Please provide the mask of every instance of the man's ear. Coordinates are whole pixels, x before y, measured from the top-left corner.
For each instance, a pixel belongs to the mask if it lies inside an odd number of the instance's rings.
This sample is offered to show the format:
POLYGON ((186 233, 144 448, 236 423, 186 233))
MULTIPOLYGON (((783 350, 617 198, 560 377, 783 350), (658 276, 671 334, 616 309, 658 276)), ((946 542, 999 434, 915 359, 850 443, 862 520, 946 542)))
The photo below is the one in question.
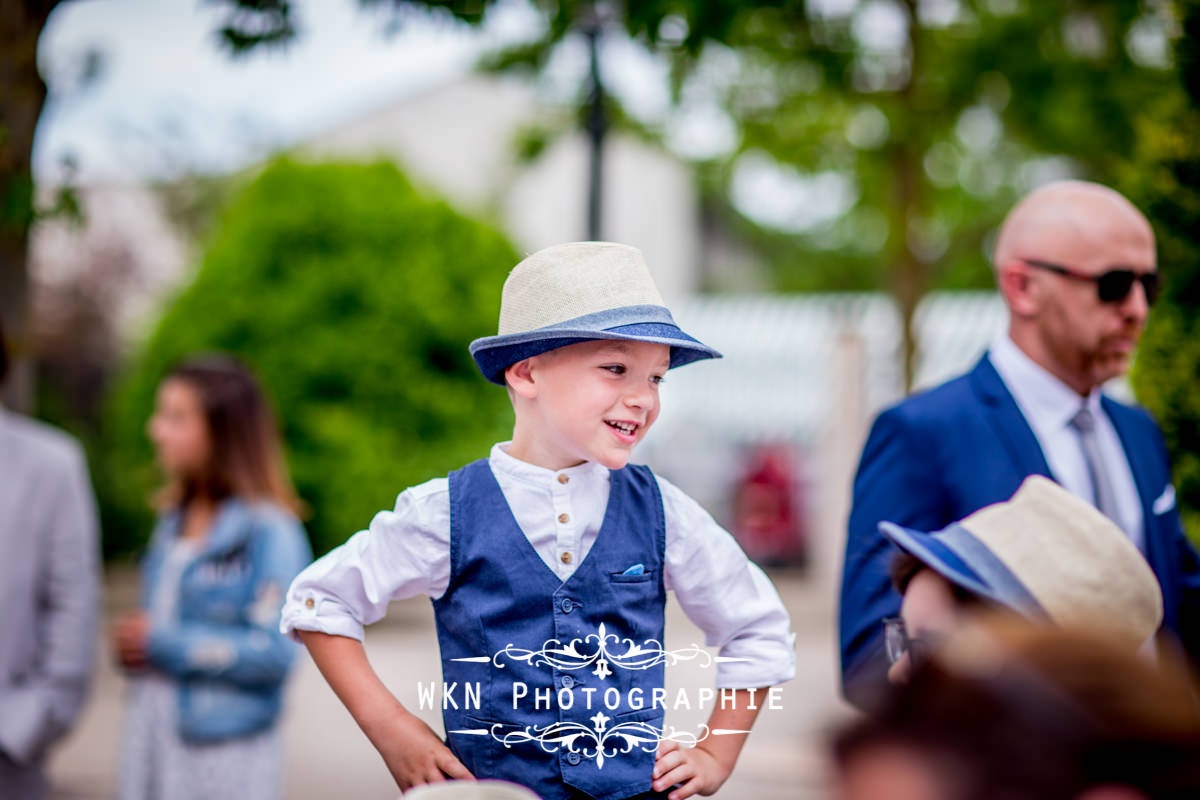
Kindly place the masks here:
POLYGON ((526 399, 534 399, 537 394, 537 386, 534 374, 536 356, 516 362, 505 370, 505 378, 508 385, 515 394, 526 399))
POLYGON ((1034 316, 1039 308, 1037 290, 1028 268, 1016 260, 1011 260, 998 267, 998 287, 1011 311, 1016 315, 1022 317, 1034 316))

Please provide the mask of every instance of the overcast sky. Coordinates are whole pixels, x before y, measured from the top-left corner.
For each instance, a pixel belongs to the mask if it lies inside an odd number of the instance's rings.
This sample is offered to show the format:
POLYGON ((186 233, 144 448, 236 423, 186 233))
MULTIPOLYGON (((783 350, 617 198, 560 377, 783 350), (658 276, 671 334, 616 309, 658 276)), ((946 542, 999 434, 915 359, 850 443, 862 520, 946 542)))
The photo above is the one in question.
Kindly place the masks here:
POLYGON ((63 157, 73 157, 85 178, 122 178, 168 174, 186 169, 226 169, 385 103, 465 73, 488 46, 535 37, 542 23, 523 2, 506 3, 483 32, 424 15, 406 19, 400 33, 385 36, 387 16, 361 11, 355 0, 297 1, 301 33, 299 40, 284 52, 260 52, 236 61, 218 47, 215 32, 223 18, 220 9, 196 0, 70 0, 56 10, 40 41, 39 62, 51 92, 37 135, 34 167, 39 179, 52 179, 63 157), (88 52, 101 54, 97 79, 80 84, 88 52))

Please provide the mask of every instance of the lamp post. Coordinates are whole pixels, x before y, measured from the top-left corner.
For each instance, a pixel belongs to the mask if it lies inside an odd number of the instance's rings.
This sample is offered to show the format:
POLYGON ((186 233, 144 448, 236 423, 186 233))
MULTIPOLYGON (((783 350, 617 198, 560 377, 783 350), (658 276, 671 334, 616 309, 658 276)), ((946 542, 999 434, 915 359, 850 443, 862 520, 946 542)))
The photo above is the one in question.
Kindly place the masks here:
POLYGON ((582 16, 582 29, 588 41, 590 61, 590 86, 585 127, 589 143, 589 173, 587 215, 587 238, 594 241, 602 239, 603 159, 603 147, 608 125, 605 109, 605 96, 599 68, 599 42, 608 14, 608 9, 605 3, 594 3, 587 7, 582 16))

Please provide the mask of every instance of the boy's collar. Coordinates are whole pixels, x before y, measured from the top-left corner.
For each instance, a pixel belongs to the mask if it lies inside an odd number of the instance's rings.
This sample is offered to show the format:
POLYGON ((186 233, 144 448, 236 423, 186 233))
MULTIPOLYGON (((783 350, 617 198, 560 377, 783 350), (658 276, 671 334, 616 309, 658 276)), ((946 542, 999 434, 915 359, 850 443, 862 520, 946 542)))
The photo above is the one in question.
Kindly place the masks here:
POLYGON ((511 445, 511 440, 494 444, 489 457, 489 464, 494 471, 504 473, 510 477, 540 486, 557 481, 560 474, 572 478, 586 479, 591 476, 608 475, 608 469, 597 462, 587 461, 568 468, 553 470, 526 462, 509 455, 508 450, 511 445))

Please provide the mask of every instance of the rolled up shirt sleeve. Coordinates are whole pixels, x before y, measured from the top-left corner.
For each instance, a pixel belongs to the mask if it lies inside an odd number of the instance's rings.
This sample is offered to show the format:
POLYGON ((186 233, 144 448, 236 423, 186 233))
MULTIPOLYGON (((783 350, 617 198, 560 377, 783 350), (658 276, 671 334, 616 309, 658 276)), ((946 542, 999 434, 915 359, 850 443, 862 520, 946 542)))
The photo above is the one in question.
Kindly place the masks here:
POLYGON ((699 504, 665 479, 658 478, 666 520, 666 546, 665 583, 674 592, 684 612, 705 634, 707 646, 719 648, 719 656, 736 660, 717 663, 716 688, 757 688, 777 685, 795 677, 795 637, 790 628, 790 618, 776 589, 764 572, 748 559, 730 533, 720 526, 699 504))
POLYGON ((364 626, 383 618, 391 601, 424 594, 436 599, 446 591, 450 576, 450 536, 448 480, 439 478, 406 490, 399 495, 393 510, 376 513, 368 528, 353 535, 350 539, 304 569, 291 583, 281 615, 280 631, 298 641, 298 630, 315 631, 362 640, 364 626))

